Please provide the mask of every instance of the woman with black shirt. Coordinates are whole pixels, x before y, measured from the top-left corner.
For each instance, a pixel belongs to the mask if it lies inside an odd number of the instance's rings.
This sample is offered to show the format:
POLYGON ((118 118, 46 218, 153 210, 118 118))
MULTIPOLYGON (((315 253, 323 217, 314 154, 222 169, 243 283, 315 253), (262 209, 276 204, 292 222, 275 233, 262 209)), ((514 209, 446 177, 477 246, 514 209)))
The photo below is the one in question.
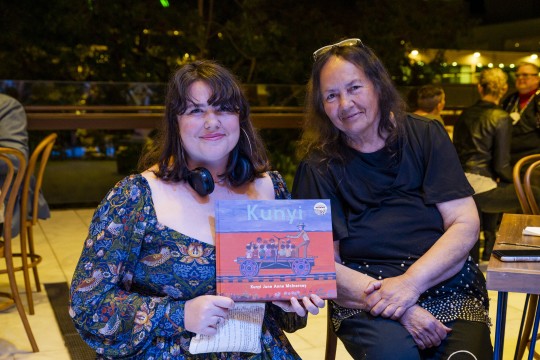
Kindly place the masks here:
POLYGON ((297 171, 293 188, 293 198, 327 198, 331 200, 338 288, 338 298, 332 303, 333 323, 338 336, 354 359, 442 359, 458 353, 473 354, 476 359, 492 359, 492 349, 488 324, 488 299, 483 275, 468 255, 477 238, 479 227, 478 214, 472 197, 473 191, 465 177, 452 143, 441 124, 404 113, 405 106, 383 65, 373 52, 358 39, 349 39, 317 50, 307 94, 307 113, 302 142, 306 154, 297 171))

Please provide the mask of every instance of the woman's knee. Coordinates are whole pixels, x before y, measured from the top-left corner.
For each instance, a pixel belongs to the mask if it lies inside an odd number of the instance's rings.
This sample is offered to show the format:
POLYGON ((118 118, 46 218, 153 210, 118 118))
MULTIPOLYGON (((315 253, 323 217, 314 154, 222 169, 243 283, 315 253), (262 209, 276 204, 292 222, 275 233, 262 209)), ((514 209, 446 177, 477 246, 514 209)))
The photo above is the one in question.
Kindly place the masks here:
POLYGON ((363 312, 343 321, 337 334, 340 339, 351 356, 356 360, 360 359, 375 360, 400 359, 405 360, 420 360, 419 352, 411 336, 399 322, 388 319, 379 318, 375 318, 363 312))
POLYGON ((425 359, 431 359, 476 360, 493 360, 493 348, 491 342, 489 327, 484 323, 462 320, 456 320, 451 323, 446 325, 452 328, 452 332, 448 336, 446 340, 437 348, 428 350, 425 359))

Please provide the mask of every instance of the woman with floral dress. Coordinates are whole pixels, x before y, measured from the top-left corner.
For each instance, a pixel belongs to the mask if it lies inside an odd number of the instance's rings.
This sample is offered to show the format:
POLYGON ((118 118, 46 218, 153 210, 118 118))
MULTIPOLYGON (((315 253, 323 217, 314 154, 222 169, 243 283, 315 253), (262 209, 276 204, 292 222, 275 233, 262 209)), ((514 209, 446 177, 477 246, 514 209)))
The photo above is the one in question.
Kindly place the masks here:
POLYGON ((299 359, 283 332, 291 332, 306 326, 307 312, 316 314, 325 302, 317 296, 266 303, 260 339, 261 353, 232 352, 193 354, 189 352, 191 339, 197 334, 215 336, 219 322, 224 321, 235 304, 231 298, 216 295, 214 204, 217 199, 251 199, 262 200, 291 198, 280 174, 270 170, 264 147, 249 118, 249 106, 236 78, 226 69, 212 61, 198 61, 181 67, 169 81, 163 128, 158 146, 144 156, 141 162, 144 172, 124 178, 108 194, 96 210, 72 281, 70 314, 81 336, 97 353, 99 358, 166 359, 299 359))

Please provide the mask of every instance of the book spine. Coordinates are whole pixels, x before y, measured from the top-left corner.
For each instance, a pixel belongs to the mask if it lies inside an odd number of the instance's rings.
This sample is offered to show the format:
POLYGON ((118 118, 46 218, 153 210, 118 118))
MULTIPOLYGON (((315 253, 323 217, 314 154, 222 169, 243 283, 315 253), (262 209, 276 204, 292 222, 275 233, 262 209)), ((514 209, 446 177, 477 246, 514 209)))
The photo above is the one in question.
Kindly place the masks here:
POLYGON ((502 261, 513 262, 538 262, 540 261, 540 257, 536 256, 502 256, 501 259, 502 261))

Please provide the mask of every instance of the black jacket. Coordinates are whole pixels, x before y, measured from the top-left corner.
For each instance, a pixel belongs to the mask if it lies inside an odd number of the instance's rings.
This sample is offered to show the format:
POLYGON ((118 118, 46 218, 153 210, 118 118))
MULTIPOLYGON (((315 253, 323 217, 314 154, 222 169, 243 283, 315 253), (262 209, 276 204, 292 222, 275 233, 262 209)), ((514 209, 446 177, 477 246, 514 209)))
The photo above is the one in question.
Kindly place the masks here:
MULTIPOLYGON (((540 95, 538 92, 532 101, 528 105, 521 115, 521 119, 512 127, 511 156, 511 162, 514 164, 523 157, 528 155, 540 153, 540 95)), ((516 101, 518 101, 518 94, 517 92, 510 95, 503 101, 502 106, 509 113, 513 111, 515 106, 516 101)))
POLYGON ((465 172, 477 174, 506 182, 512 182, 512 167, 510 161, 510 150, 512 127, 512 121, 508 113, 495 104, 487 101, 480 100, 472 106, 464 110, 455 124, 453 135, 453 140, 462 166, 465 172))

